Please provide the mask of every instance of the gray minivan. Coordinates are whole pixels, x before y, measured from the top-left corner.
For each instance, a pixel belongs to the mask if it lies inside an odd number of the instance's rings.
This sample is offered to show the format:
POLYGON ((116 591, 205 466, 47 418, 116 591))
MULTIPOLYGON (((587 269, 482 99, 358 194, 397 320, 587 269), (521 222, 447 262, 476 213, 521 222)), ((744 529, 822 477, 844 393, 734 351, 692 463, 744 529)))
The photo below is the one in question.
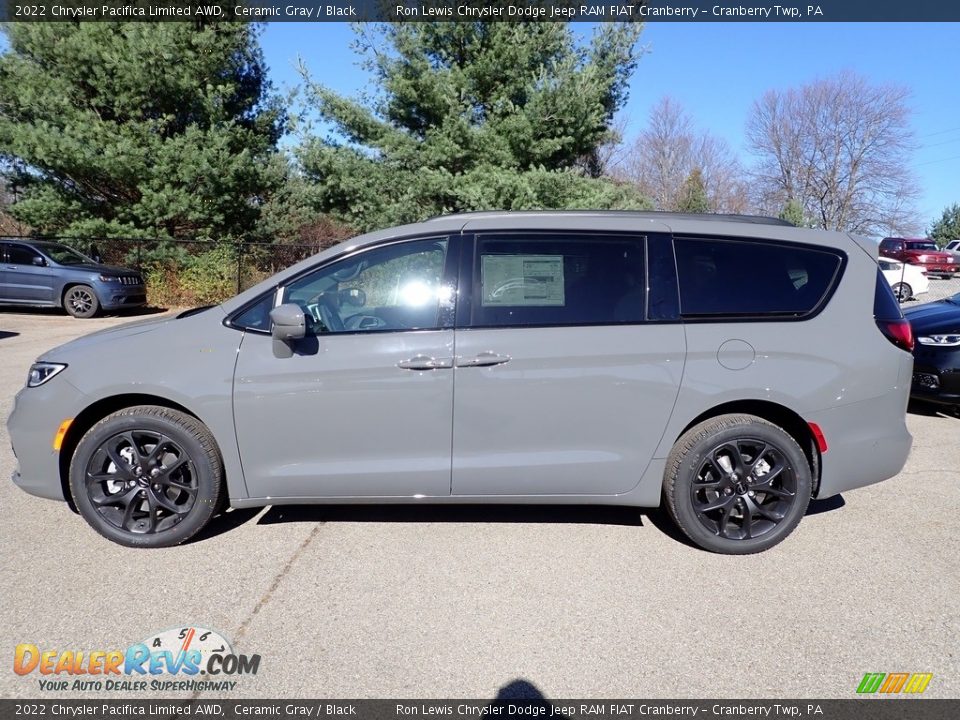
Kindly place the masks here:
POLYGON ((19 465, 13 480, 28 493, 70 502, 99 533, 122 545, 159 548, 192 538, 221 508, 303 503, 546 503, 664 506, 692 542, 711 551, 740 554, 762 551, 785 539, 804 515, 811 498, 823 498, 892 477, 902 469, 912 443, 904 419, 912 372, 911 331, 877 265, 877 244, 847 234, 801 229, 766 218, 585 211, 461 214, 364 235, 322 252, 216 307, 94 333, 43 354, 33 367, 7 424, 19 465))

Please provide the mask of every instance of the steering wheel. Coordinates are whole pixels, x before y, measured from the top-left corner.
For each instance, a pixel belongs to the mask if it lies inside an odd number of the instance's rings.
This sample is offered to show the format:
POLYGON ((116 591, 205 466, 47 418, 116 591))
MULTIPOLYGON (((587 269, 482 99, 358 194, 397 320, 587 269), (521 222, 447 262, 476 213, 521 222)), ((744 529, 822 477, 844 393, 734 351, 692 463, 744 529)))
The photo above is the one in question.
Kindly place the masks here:
POLYGON ((387 324, 384 319, 377 316, 360 313, 347 317, 344 321, 345 330, 374 330, 386 328, 387 324))

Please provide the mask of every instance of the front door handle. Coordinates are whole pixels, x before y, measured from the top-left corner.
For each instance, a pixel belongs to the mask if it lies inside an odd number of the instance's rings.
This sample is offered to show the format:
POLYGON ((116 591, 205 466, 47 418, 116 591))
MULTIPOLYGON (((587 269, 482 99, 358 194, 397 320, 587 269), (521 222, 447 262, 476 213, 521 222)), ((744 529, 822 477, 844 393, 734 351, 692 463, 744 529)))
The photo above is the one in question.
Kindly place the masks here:
POLYGON ((483 352, 470 359, 457 358, 456 363, 457 367, 485 367, 503 364, 509 361, 511 357, 507 355, 503 355, 492 352, 483 352))
POLYGON ((424 355, 418 355, 397 363, 397 367, 402 369, 417 370, 428 370, 449 368, 453 367, 453 358, 436 358, 424 355))

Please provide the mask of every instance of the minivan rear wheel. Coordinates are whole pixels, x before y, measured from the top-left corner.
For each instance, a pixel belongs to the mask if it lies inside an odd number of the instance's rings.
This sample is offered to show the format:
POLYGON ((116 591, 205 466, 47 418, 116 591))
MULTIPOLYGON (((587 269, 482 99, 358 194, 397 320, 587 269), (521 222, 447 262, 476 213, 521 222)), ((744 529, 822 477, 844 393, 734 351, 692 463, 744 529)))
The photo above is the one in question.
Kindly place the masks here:
POLYGON ((70 488, 76 507, 87 522, 100 534, 117 543, 131 547, 157 548, 180 544, 191 538, 207 524, 220 505, 223 473, 222 462, 213 436, 199 420, 183 412, 160 406, 135 406, 115 412, 96 423, 80 440, 70 465, 70 488))
POLYGON ((695 544, 709 551, 727 554, 749 554, 766 550, 782 541, 793 531, 806 511, 812 492, 812 473, 806 457, 794 438, 781 428, 763 419, 752 415, 728 414, 709 419, 693 427, 679 438, 668 458, 664 483, 664 494, 668 512, 680 530, 695 544))

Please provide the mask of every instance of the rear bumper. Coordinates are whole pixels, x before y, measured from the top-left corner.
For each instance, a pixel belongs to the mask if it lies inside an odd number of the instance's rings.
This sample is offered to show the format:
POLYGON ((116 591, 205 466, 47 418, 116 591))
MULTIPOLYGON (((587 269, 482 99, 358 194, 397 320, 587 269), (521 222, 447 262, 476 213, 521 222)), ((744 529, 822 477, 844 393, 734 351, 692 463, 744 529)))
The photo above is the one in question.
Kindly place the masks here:
POLYGON ((822 471, 820 485, 816 497, 825 498, 853 489, 876 483, 894 477, 903 469, 912 445, 912 437, 906 426, 905 415, 909 388, 905 386, 881 397, 841 406, 813 414, 807 419, 818 424, 824 433, 828 444, 828 451, 822 455, 821 464, 822 471))

